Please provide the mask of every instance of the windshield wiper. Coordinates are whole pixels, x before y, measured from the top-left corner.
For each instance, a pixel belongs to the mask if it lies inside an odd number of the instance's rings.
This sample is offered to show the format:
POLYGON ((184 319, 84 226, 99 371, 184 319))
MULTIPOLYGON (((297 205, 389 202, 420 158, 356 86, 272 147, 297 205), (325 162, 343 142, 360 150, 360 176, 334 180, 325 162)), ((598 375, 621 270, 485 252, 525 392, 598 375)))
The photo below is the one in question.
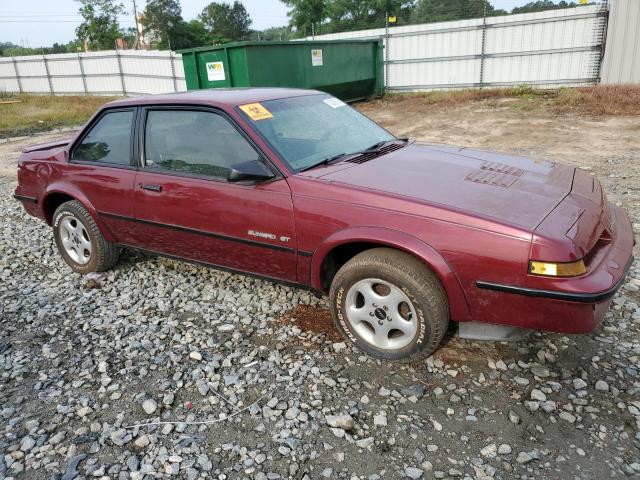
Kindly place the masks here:
POLYGON ((306 171, 317 167, 323 165, 327 165, 345 157, 358 156, 369 153, 379 153, 382 148, 387 145, 396 142, 402 142, 406 143, 409 142, 409 138, 394 138, 396 139, 387 140, 378 142, 371 146, 359 151, 348 153, 341 153, 333 155, 324 159, 317 163, 303 168, 300 172, 306 171))
POLYGON ((340 153, 326 158, 315 164, 305 167, 299 171, 302 172, 322 165, 327 165, 333 162, 346 156, 349 156, 354 154, 346 153, 340 153))
POLYGON ((403 138, 397 138, 390 140, 381 141, 374 144, 370 146, 358 153, 367 153, 379 151, 380 149, 389 144, 396 142, 402 142, 407 143, 410 139, 405 137, 403 138))

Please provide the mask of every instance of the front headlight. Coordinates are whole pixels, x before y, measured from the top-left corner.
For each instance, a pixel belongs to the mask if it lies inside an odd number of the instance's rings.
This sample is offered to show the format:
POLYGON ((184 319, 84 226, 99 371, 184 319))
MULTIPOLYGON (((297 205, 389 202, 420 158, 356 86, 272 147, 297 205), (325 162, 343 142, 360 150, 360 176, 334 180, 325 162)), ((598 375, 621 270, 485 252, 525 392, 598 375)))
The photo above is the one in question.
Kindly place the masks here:
POLYGON ((582 259, 575 262, 565 263, 544 262, 538 261, 529 261, 529 273, 536 275, 552 276, 557 277, 572 277, 584 274, 587 270, 583 260, 582 259))

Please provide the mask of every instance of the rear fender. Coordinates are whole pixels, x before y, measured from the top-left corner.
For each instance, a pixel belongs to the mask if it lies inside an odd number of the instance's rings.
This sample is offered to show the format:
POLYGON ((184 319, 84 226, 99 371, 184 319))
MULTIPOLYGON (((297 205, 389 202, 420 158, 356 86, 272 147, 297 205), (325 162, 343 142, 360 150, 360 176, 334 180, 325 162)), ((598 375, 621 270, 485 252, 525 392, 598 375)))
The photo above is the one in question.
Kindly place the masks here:
POLYGON ((311 265, 311 279, 312 287, 317 290, 322 290, 322 265, 325 258, 334 248, 344 244, 360 242, 372 243, 397 249, 405 252, 419 259, 424 263, 436 274, 443 286, 448 297, 451 319, 458 321, 466 321, 470 319, 470 310, 464 292, 456 274, 441 255, 431 246, 417 238, 403 232, 381 227, 356 227, 345 229, 337 232, 326 238, 313 253, 311 265))
POLYGON ((68 195, 81 203, 83 207, 87 210, 97 225, 101 233, 105 239, 110 242, 116 241, 113 235, 101 219, 94 207, 87 197, 77 188, 72 185, 68 184, 53 183, 46 188, 38 202, 41 206, 43 215, 47 219, 47 223, 52 227, 53 217, 46 217, 45 208, 47 197, 56 193, 68 195))

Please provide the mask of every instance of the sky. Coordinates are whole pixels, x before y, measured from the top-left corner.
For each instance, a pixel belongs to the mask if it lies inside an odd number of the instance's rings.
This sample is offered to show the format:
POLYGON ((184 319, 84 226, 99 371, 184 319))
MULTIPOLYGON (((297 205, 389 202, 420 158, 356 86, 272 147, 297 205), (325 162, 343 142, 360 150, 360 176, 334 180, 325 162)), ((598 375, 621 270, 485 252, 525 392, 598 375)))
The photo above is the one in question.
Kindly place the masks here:
MULTIPOLYGON (((73 0, 0 0, 0 42, 9 42, 30 47, 49 46, 55 43, 67 43, 75 38, 75 28, 80 22, 77 12, 79 4, 73 0)), ((282 26, 288 24, 287 7, 278 0, 241 0, 253 20, 252 28, 258 30, 274 26, 282 26)), ((181 0, 183 16, 186 20, 194 19, 211 0, 181 0)), ((515 6, 525 4, 528 0, 490 0, 494 6, 509 11, 515 6)), ((120 18, 121 27, 134 26, 132 0, 122 0, 130 13, 120 18)), ((136 0, 138 11, 144 10, 145 0, 136 0)))

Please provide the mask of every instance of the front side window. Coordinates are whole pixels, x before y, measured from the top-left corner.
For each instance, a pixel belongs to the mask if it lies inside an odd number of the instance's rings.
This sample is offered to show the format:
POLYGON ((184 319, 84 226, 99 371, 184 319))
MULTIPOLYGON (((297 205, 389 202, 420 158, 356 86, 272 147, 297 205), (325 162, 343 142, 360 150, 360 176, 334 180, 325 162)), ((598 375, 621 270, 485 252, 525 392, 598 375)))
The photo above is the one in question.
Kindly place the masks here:
POLYGON ((152 110, 147 113, 145 136, 145 167, 149 169, 165 170, 184 174, 226 178, 232 166, 240 163, 261 159, 257 152, 229 121, 220 115, 211 112, 182 110, 152 110))
POLYGON ((133 110, 110 112, 103 115, 73 151, 71 156, 72 160, 127 166, 131 165, 131 155, 130 151, 132 122, 134 114, 133 110))
POLYGON ((365 149, 377 143, 394 140, 392 135, 362 114, 336 98, 326 94, 309 95, 271 100, 239 106, 239 110, 282 157, 294 171, 300 171, 334 155, 347 154, 365 149))

